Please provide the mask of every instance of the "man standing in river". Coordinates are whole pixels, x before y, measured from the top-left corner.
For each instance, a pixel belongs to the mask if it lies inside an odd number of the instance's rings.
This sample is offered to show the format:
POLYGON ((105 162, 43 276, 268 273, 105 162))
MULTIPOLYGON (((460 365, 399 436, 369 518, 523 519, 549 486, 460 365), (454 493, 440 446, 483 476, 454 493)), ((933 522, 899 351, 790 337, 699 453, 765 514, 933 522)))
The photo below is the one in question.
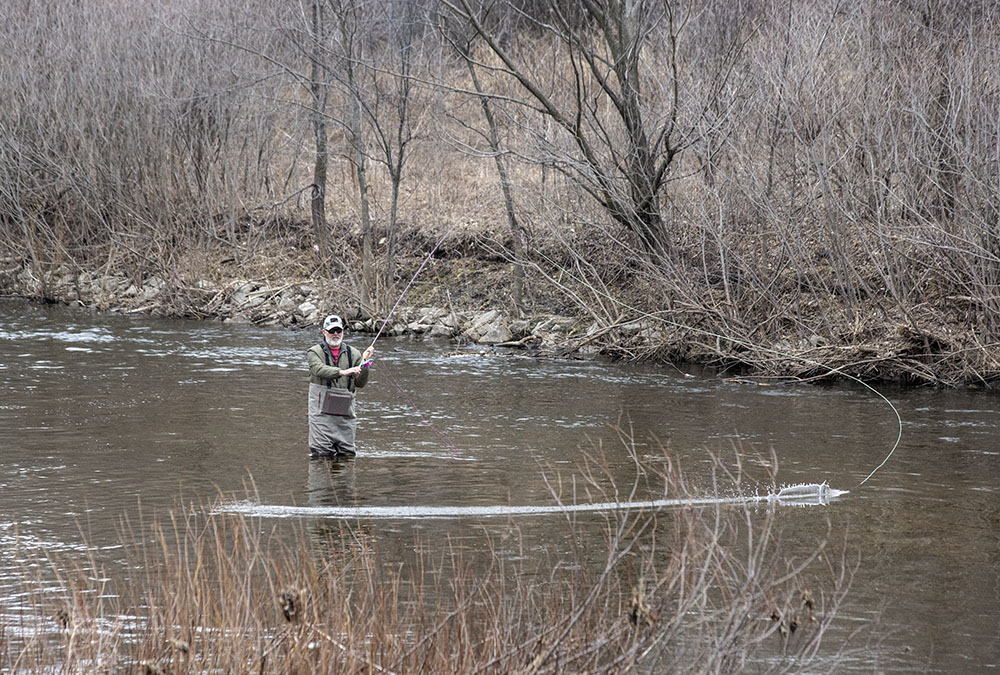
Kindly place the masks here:
POLYGON ((310 375, 308 411, 310 457, 342 458, 356 455, 355 446, 356 419, 354 396, 356 389, 364 387, 368 382, 370 370, 367 366, 374 350, 372 345, 362 352, 343 343, 344 323, 338 315, 329 315, 324 320, 322 327, 323 341, 309 348, 307 355, 310 375))

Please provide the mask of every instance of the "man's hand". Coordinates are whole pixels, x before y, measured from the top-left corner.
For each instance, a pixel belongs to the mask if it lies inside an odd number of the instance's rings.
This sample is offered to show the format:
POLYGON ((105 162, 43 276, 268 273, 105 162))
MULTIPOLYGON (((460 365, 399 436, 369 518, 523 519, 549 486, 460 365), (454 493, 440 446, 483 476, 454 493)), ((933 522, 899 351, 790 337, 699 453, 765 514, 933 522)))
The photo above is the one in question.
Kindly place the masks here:
POLYGON ((361 366, 356 366, 354 367, 340 370, 340 376, 346 376, 359 375, 361 372, 361 366))
POLYGON ((363 354, 363 361, 370 361, 374 352, 374 346, 372 345, 365 350, 363 354))

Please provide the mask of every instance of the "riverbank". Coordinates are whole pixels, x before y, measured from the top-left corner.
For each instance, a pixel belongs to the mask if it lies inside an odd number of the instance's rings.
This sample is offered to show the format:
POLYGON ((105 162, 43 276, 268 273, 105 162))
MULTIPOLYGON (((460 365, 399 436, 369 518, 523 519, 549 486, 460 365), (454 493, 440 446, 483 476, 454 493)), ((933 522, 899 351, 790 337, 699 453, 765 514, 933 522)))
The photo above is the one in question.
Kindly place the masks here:
MULTIPOLYGON (((458 292, 447 306, 418 306, 402 304, 386 322, 384 317, 366 316, 357 302, 352 302, 343 280, 283 279, 279 281, 243 278, 221 280, 168 278, 154 275, 135 281, 124 275, 102 275, 61 266, 37 277, 27 263, 6 268, 0 278, 0 293, 42 302, 54 302, 117 314, 142 314, 304 329, 318 328, 324 316, 333 313, 344 315, 354 333, 394 336, 425 336, 498 347, 529 349, 549 355, 594 354, 598 347, 573 343, 589 331, 582 318, 549 313, 538 313, 517 317, 495 308, 469 308, 469 298, 458 292)), ((426 288, 417 288, 412 297, 433 292, 426 288)))
POLYGON ((703 308, 677 304, 671 309, 641 311, 622 301, 611 311, 585 313, 568 279, 553 285, 551 278, 528 271, 529 299, 518 309, 509 299, 510 262, 468 249, 432 260, 383 328, 386 314, 424 258, 418 249, 400 265, 400 279, 380 311, 364 312, 355 292, 356 280, 348 275, 329 278, 315 274, 304 261, 282 267, 296 272, 288 276, 257 265, 258 276, 217 264, 202 266, 212 274, 128 274, 61 264, 39 274, 29 262, 7 257, 0 266, 0 293, 37 301, 69 304, 102 312, 137 314, 312 329, 329 313, 343 314, 356 334, 449 338, 457 343, 516 349, 538 356, 588 358, 601 353, 618 359, 700 364, 758 385, 849 376, 877 382, 993 389, 1000 380, 1000 360, 996 349, 982 343, 968 326, 943 320, 944 312, 930 312, 905 324, 880 311, 879 299, 872 300, 871 319, 848 326, 837 307, 814 294, 802 293, 793 302, 813 305, 831 327, 828 331, 792 334, 773 331, 762 340, 759 333, 711 316, 707 288, 703 308))

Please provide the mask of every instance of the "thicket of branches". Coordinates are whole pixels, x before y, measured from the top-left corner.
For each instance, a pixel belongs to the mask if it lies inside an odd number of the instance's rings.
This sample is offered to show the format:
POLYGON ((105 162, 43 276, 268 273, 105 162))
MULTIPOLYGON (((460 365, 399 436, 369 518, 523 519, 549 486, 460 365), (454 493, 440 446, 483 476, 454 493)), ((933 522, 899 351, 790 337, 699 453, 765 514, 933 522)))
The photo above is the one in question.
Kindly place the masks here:
MULTIPOLYGON (((606 326, 636 317, 606 296, 681 323, 795 354, 829 345, 857 347, 842 359, 827 351, 818 355, 861 373, 877 372, 884 346, 901 368, 922 381, 990 381, 1000 370, 996 355, 1000 325, 1000 172, 998 168, 998 10, 983 2, 682 2, 671 0, 507 0, 395 0, 391 2, 164 0, 139 6, 117 0, 71 4, 14 0, 5 4, 0 63, 0 238, 7 265, 27 259, 37 273, 61 265, 162 274, 193 265, 191 251, 212 249, 242 262, 263 251, 288 255, 288 239, 325 272, 350 275, 369 311, 377 311, 397 285, 401 230, 414 227, 437 236, 458 223, 458 233, 491 241, 536 279, 570 269, 582 281, 581 308, 606 326)), ((718 343, 718 355, 781 371, 765 353, 718 343)), ((673 351, 676 336, 667 335, 660 347, 673 351)))

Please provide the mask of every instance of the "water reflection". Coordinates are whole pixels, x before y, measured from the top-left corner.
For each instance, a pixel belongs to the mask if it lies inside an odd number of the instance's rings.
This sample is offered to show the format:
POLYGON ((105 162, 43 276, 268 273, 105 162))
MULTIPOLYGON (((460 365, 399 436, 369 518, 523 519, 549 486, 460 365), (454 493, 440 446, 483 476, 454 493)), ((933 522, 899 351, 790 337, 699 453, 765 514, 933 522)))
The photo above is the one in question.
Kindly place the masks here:
POLYGON ((331 459, 320 459, 309 460, 308 467, 308 478, 305 492, 307 499, 307 504, 311 507, 330 507, 357 504, 356 472, 355 458, 331 459))

